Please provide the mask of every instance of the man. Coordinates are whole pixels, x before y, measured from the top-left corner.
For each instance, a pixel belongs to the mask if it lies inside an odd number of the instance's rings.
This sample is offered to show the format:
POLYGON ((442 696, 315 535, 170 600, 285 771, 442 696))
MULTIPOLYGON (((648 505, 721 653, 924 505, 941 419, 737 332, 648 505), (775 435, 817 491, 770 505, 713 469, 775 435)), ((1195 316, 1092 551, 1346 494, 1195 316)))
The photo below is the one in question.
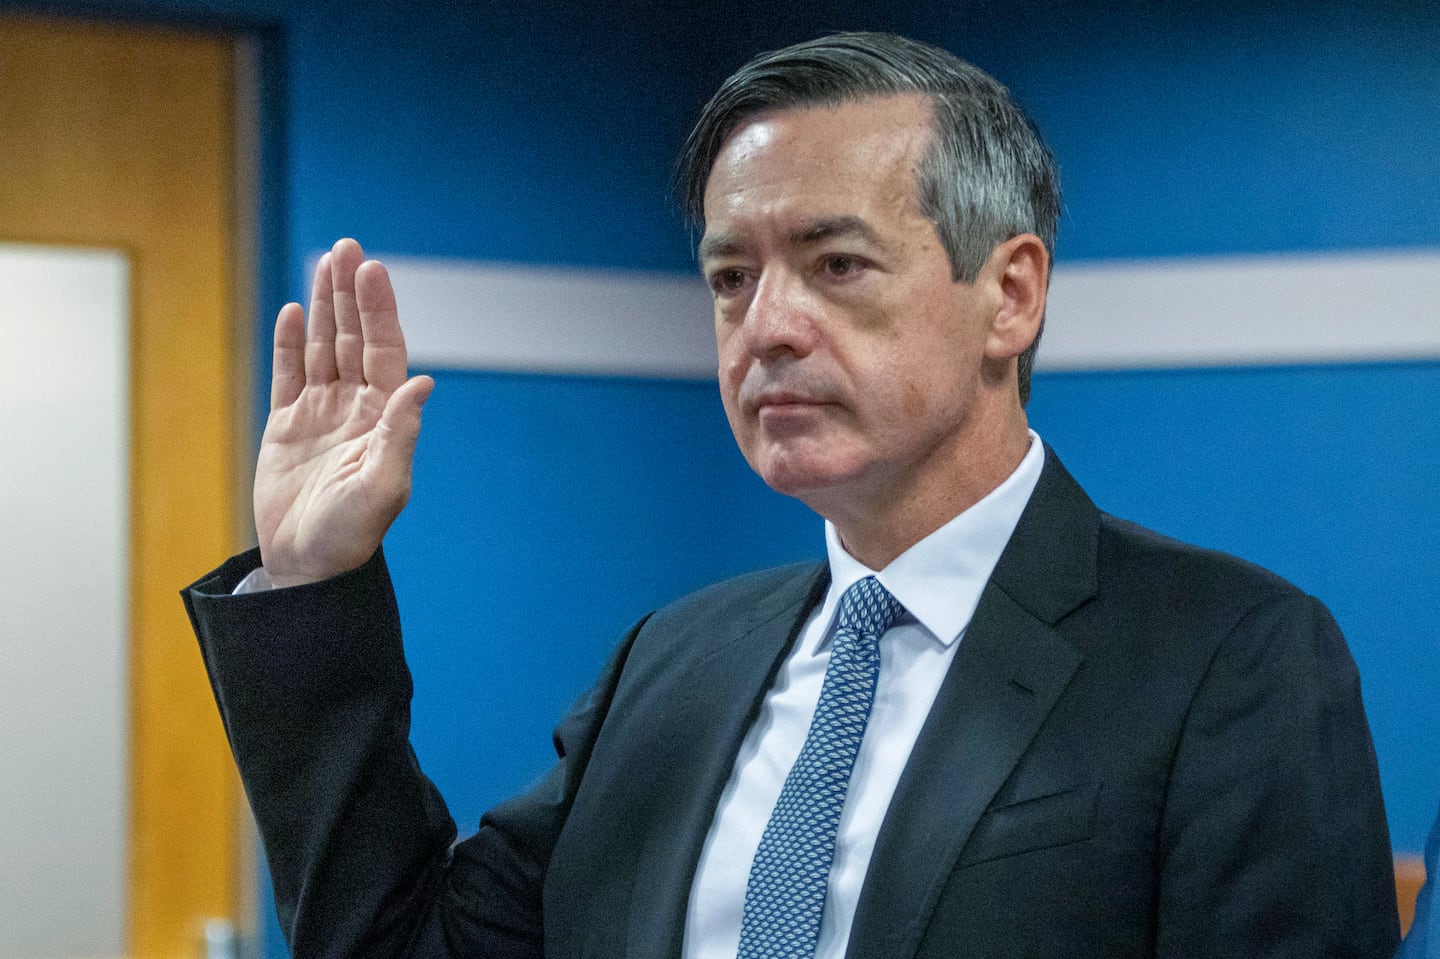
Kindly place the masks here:
POLYGON ((723 582, 644 618, 623 640, 599 681, 556 728, 557 766, 534 790, 487 813, 476 836, 451 848, 456 830, 407 746, 409 682, 379 541, 405 501, 428 377, 407 378, 396 305, 383 268, 342 240, 318 267, 307 335, 297 304, 277 319, 272 408, 255 481, 260 552, 235 559, 185 594, 270 857, 282 916, 297 955, 993 957, 1390 956, 1398 943, 1389 844, 1356 672, 1324 607, 1274 576, 1230 558, 1180 545, 1098 512, 1026 423, 1029 371, 1044 312, 1059 197, 1052 161, 1030 125, 994 79, 942 52, 895 36, 834 35, 756 58, 721 87, 693 132, 684 163, 691 210, 704 225, 700 265, 714 293, 721 396, 747 461, 777 491, 799 497, 825 518, 829 561, 723 582))

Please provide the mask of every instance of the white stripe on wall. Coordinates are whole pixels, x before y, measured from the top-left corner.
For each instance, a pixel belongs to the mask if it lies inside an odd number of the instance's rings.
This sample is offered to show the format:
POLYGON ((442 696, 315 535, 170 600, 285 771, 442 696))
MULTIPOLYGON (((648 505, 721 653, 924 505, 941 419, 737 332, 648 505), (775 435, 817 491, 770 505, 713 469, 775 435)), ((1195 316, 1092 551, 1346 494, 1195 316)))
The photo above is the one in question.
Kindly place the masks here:
POLYGON ((1368 361, 1440 357, 1440 251, 1414 250, 1315 255, 1284 255, 1058 264, 1054 272, 1045 334, 1037 362, 1040 369, 1110 369, 1368 361))
MULTIPOLYGON (((1214 366, 1440 358, 1440 250, 1061 263, 1055 271, 1039 368, 1049 370, 1214 366)), ((468 261, 397 257, 386 259, 397 291, 413 364, 418 367, 687 378, 713 378, 716 365, 709 294, 697 275, 518 266, 468 261)))
POLYGON ((709 291, 698 275, 522 266, 466 261, 395 257, 384 259, 393 281, 413 367, 421 367, 684 378, 714 378, 717 364, 709 291))

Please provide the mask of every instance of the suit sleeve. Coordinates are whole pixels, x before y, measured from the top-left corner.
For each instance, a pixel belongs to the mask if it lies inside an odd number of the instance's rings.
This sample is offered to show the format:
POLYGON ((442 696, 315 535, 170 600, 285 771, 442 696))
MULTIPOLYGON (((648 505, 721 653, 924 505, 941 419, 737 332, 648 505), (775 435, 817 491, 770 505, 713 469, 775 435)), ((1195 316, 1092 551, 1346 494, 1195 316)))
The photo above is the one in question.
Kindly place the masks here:
POLYGON ((1189 708, 1172 771, 1160 841, 1160 907, 1157 920, 1158 957, 1238 956, 1313 959, 1393 956, 1398 939, 1392 859, 1375 757, 1361 700, 1358 674, 1337 626, 1318 600, 1296 593, 1273 598, 1253 608, 1220 645, 1189 708))
POLYGON ((354 572, 306 586, 232 597, 234 585, 260 561, 255 551, 234 559, 183 592, 228 737, 269 858, 280 919, 295 957, 538 957, 542 955, 541 890, 547 864, 606 710, 629 642, 622 643, 596 687, 580 699, 555 730, 558 763, 535 788, 487 814, 477 835, 452 848, 457 831, 435 786, 422 774, 409 743, 411 680, 403 655, 397 606, 381 554, 354 572))

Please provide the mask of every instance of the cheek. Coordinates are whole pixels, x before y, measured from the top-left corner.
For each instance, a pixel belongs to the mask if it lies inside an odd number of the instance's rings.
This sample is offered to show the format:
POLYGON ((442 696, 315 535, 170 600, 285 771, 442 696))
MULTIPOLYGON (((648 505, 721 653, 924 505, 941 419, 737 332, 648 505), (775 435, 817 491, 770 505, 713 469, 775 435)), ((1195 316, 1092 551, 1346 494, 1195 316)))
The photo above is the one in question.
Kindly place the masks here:
POLYGON ((731 327, 717 324, 718 383, 728 412, 736 405, 736 400, 749 368, 749 356, 743 348, 740 338, 731 327))
POLYGON ((718 387, 723 408, 730 426, 738 441, 743 441, 743 434, 746 428, 740 413, 739 395, 745 376, 745 366, 726 357, 722 350, 718 375, 718 387))
POLYGON ((738 409, 738 395, 744 380, 745 371, 741 365, 729 361, 722 353, 718 375, 718 386, 727 415, 733 416, 738 409))
POLYGON ((740 415, 736 391, 727 384, 723 377, 720 384, 720 391, 723 410, 733 432, 738 439, 744 427, 740 415))
POLYGON ((902 391, 901 404, 905 416, 909 419, 918 419, 923 416, 928 406, 927 397, 927 391, 919 385, 913 382, 908 382, 902 391))
POLYGON ((938 357, 917 349, 897 349, 892 345, 888 352, 882 347, 862 351, 862 355, 871 357, 869 367, 855 377, 865 385, 857 389, 857 398, 862 408, 866 408, 889 424, 889 428, 903 430, 906 425, 915 423, 933 410, 935 404, 934 383, 928 367, 937 362, 938 357))

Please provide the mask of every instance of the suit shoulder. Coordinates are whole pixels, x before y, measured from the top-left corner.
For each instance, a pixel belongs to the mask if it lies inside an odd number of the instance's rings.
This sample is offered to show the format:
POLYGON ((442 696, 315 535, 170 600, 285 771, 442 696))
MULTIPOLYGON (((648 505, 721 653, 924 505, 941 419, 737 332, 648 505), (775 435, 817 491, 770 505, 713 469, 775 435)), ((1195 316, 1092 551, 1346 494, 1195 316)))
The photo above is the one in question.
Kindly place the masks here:
POLYGON ((1236 620, 1263 605, 1320 605, 1302 590, 1274 572, 1222 551, 1188 544, 1102 512, 1099 537, 1100 595, 1140 603, 1153 609, 1167 609, 1220 623, 1236 620))
POLYGON ((694 665, 756 635, 781 648, 827 583, 824 564, 810 562, 750 573, 707 586, 668 604, 644 619, 634 633, 625 665, 624 685, 630 689, 661 689, 694 665))
POLYGON ((1277 574, 1258 565, 1223 551, 1183 542, 1127 520, 1101 512, 1100 548, 1106 559, 1143 565, 1158 564, 1161 570, 1172 566, 1190 573, 1205 573, 1226 578, 1232 585, 1247 585, 1263 592, 1300 592, 1298 588, 1277 574))
POLYGON ((681 622, 698 617, 708 619, 741 617, 751 619, 757 611, 763 611, 772 605, 784 608, 805 597, 823 581, 824 566, 816 560, 750 572, 706 586, 676 600, 656 611, 651 619, 652 624, 681 622))

